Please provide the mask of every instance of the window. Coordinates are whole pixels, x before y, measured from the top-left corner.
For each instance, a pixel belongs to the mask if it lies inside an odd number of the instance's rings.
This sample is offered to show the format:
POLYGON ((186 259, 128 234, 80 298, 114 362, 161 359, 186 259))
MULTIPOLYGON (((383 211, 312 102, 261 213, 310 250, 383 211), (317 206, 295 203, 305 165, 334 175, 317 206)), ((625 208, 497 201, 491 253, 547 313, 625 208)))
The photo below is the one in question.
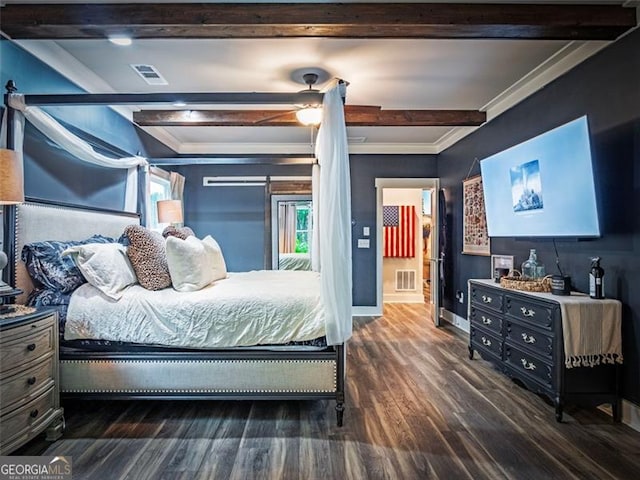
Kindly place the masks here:
POLYGON ((295 253, 308 253, 310 240, 309 236, 310 232, 311 206, 310 202, 298 202, 296 205, 296 238, 295 253))
POLYGON ((149 215, 148 226, 151 230, 162 231, 168 224, 159 224, 157 214, 157 202, 161 200, 167 200, 171 199, 171 188, 168 174, 163 175, 164 171, 153 168, 150 172, 150 182, 149 215))

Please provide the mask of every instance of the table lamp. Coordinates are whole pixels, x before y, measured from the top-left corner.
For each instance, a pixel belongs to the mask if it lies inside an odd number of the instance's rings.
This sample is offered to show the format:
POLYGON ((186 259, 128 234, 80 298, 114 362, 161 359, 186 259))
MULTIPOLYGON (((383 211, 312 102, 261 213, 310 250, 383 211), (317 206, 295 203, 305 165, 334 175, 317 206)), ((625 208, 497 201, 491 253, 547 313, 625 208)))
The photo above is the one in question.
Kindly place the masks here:
POLYGON ((183 219, 182 202, 179 200, 161 200, 157 202, 158 223, 168 223, 176 227, 182 226, 183 219))

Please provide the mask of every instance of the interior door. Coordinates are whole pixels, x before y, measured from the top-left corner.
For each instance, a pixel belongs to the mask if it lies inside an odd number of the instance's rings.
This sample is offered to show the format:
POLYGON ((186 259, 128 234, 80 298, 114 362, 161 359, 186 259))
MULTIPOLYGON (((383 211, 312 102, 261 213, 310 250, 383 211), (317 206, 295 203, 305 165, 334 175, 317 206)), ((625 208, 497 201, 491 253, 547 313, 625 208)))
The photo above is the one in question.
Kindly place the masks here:
POLYGON ((430 248, 431 255, 430 262, 430 276, 431 282, 430 309, 433 321, 436 326, 440 326, 440 266, 441 260, 439 257, 439 233, 440 227, 439 208, 438 181, 436 180, 436 188, 431 189, 431 219, 430 248))

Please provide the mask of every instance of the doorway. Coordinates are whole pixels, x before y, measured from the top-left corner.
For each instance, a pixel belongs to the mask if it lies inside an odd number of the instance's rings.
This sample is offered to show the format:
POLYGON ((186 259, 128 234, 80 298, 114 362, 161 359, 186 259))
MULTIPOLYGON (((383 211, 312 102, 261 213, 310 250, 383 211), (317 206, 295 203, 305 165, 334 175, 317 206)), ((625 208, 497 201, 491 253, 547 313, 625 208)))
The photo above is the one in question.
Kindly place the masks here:
POLYGON ((383 302, 426 302, 435 325, 440 326, 438 227, 438 199, 439 179, 429 178, 377 178, 375 182, 377 197, 377 296, 377 305, 381 312, 383 302), (397 230, 406 229, 407 222, 414 222, 410 224, 411 238, 397 236, 397 230), (402 219, 398 219, 395 215, 400 215, 402 219))
POLYGON ((311 252, 312 206, 311 195, 290 194, 292 195, 272 195, 271 199, 272 251, 272 270, 311 270, 311 252))

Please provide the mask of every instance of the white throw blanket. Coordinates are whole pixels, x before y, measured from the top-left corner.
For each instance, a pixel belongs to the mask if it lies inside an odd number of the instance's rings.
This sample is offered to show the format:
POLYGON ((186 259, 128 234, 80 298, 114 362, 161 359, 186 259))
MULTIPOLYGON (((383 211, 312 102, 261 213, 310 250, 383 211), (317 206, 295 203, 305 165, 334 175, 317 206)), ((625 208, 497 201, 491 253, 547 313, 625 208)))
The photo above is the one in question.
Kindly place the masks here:
POLYGON ((65 339, 93 339, 194 348, 220 348, 284 343, 314 339, 325 335, 324 309, 320 303, 320 275, 316 272, 292 271, 253 271, 229 274, 229 278, 217 281, 202 290, 191 292, 178 292, 170 288, 157 291, 146 290, 138 285, 131 286, 118 301, 114 301, 89 284, 81 285, 72 296, 65 326, 65 339))

